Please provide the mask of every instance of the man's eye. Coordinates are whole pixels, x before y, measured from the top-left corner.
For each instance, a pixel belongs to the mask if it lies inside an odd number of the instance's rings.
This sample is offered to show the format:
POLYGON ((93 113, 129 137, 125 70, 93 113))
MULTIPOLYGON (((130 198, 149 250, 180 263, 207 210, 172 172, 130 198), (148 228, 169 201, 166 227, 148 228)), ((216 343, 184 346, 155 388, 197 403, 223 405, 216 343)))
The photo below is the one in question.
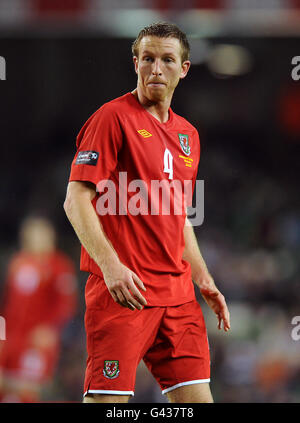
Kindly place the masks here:
POLYGON ((173 61, 172 58, 168 57, 164 59, 166 60, 165 61, 169 63, 173 61))
POLYGON ((152 58, 150 57, 145 57, 144 60, 150 62, 148 61, 152 61, 152 58))

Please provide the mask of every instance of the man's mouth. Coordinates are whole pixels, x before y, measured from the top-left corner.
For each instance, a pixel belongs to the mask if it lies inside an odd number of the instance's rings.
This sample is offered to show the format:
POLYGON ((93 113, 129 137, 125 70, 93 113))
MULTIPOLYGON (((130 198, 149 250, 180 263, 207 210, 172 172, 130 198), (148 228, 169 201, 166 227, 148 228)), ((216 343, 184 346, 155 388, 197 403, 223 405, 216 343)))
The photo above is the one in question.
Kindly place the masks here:
POLYGON ((165 83, 158 81, 152 81, 147 84, 149 86, 156 87, 160 87, 165 86, 165 83))

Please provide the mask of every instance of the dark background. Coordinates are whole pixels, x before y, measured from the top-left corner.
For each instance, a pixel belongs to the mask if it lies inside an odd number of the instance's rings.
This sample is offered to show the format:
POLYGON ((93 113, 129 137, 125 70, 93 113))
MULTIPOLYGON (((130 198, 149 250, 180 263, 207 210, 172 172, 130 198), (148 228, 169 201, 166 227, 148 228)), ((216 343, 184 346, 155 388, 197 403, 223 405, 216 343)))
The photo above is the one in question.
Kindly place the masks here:
MULTIPOLYGON (((198 174, 205 184, 205 219, 203 225, 195 228, 201 250, 217 285, 226 297, 231 312, 232 328, 229 334, 217 332, 215 316, 205 305, 197 292, 207 322, 212 359, 212 391, 217 402, 299 402, 300 386, 299 343, 291 338, 293 316, 300 315, 299 257, 300 233, 299 202, 300 98, 300 81, 293 81, 291 59, 300 54, 300 39, 296 37, 235 37, 205 38, 211 49, 218 44, 243 46, 251 56, 252 64, 246 73, 234 76, 218 74, 211 71, 207 61, 192 65, 189 75, 176 88, 172 109, 195 125, 200 134, 202 152, 198 174)), ((52 219, 57 229, 59 246, 74 258, 78 271, 78 285, 82 294, 77 316, 64 331, 61 359, 52 385, 44 394, 44 401, 80 401, 85 360, 85 336, 83 328, 84 299, 83 294, 86 275, 79 272, 79 244, 62 208, 71 164, 75 151, 76 135, 89 116, 104 103, 135 88, 136 80, 131 55, 131 39, 106 37, 102 34, 89 32, 78 36, 38 36, 25 34, 20 31, 11 36, 3 35, 0 39, 0 55, 6 58, 8 80, 0 82, 1 140, 0 227, 0 286, 2 290, 8 259, 18 246, 18 229, 23 218, 33 212, 43 213, 52 219)), ((136 394, 132 401, 165 402, 151 375, 141 365, 138 372, 136 394)))

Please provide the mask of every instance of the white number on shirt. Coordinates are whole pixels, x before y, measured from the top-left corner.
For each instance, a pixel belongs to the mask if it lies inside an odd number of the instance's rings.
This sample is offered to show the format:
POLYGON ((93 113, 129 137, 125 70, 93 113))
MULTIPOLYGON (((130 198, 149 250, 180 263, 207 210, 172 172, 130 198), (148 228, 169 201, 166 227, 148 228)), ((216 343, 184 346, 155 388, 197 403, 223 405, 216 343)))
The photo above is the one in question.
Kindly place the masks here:
POLYGON ((173 157, 170 151, 166 148, 164 154, 164 172, 169 174, 169 179, 173 179, 173 157))

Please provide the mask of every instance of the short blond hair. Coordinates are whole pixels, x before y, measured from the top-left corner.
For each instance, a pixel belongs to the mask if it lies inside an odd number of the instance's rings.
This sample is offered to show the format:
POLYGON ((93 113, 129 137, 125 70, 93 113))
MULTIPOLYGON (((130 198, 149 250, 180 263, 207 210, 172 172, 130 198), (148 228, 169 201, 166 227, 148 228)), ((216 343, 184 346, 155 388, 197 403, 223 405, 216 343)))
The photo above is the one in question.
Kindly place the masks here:
POLYGON ((181 56, 182 62, 189 60, 190 52, 190 46, 186 34, 179 29, 175 24, 164 22, 157 22, 143 28, 139 33, 132 45, 132 55, 138 57, 139 53, 139 48, 140 42, 144 37, 149 36, 154 36, 162 38, 168 38, 170 37, 178 39, 180 43, 182 52, 181 56))

